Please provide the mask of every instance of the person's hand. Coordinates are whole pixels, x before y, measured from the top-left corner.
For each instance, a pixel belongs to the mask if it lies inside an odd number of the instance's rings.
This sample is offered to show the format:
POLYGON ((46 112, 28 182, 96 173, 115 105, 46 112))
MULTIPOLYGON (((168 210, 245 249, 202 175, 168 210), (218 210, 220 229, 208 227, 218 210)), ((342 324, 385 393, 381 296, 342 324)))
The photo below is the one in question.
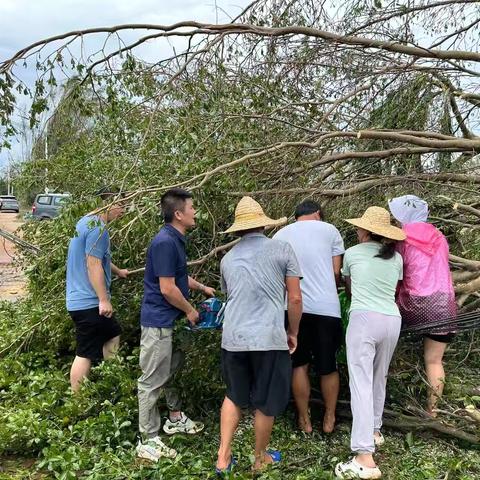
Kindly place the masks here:
POLYGON ((205 286, 203 289, 203 293, 208 297, 214 297, 216 292, 215 293, 215 289, 211 287, 205 286))
POLYGON ((110 319, 113 313, 113 308, 111 303, 110 300, 100 300, 99 305, 99 314, 100 316, 104 316, 110 319))
POLYGON ((297 335, 295 335, 291 333, 288 332, 287 335, 287 341, 289 349, 289 353, 292 354, 293 354, 297 347, 297 335))
POLYGON ((198 322, 199 318, 199 313, 197 310, 193 309, 191 311, 186 314, 186 316, 189 322, 193 325, 194 325, 198 322))
POLYGON ((128 269, 119 269, 117 275, 119 278, 126 279, 130 273, 128 269))

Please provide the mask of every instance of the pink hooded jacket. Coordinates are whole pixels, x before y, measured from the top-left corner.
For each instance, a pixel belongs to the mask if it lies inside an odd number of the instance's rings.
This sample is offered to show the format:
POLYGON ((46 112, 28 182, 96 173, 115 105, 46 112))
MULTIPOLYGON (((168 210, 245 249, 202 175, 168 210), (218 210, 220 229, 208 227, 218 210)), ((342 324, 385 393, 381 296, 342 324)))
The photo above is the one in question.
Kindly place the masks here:
MULTIPOLYGON (((404 269, 403 280, 399 286, 397 300, 405 325, 430 324, 456 316, 457 310, 451 273, 449 267, 449 249, 447 241, 443 234, 434 226, 425 222, 419 222, 403 225, 403 229, 407 236, 406 240, 399 244, 398 249, 404 260, 404 269)), ((434 333, 448 333, 442 330, 434 333)))
POLYGON ((398 250, 404 261, 404 276, 401 288, 405 293, 420 296, 427 296, 437 292, 454 293, 452 279, 449 267, 449 247, 446 238, 436 227, 429 223, 422 222, 403 225, 403 230, 407 236, 406 240, 400 243, 398 250))

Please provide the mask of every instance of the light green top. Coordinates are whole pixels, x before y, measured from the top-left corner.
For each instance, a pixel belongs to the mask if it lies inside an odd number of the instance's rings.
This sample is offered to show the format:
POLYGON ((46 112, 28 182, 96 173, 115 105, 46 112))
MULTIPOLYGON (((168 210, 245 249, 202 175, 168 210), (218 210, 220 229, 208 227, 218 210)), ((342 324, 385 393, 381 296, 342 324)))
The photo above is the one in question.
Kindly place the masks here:
POLYGON ((400 315, 395 299, 396 288, 398 281, 403 279, 403 260, 400 254, 396 252, 392 258, 387 260, 375 256, 380 252, 381 244, 377 242, 364 242, 346 250, 344 258, 342 272, 344 276, 351 278, 352 301, 350 311, 358 310, 378 312, 387 315, 400 315))

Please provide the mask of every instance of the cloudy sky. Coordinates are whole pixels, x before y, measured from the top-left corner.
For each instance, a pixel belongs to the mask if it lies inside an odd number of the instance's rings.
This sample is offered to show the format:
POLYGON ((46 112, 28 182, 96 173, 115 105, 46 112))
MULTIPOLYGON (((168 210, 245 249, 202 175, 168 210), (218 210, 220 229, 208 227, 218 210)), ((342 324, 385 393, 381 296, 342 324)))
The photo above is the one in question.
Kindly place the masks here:
MULTIPOLYGON (((72 30, 102 26, 108 26, 127 23, 146 23, 169 24, 184 20, 194 20, 206 22, 226 22, 240 13, 252 0, 80 0, 0 0, 0 61, 7 59, 20 49, 40 39, 72 30)), ((9 157, 18 158, 22 155, 20 146, 16 144, 11 152, 0 151, 0 168, 5 165, 9 157)), ((35 71, 32 66, 27 69, 19 71, 23 79, 31 83, 35 77, 35 71)), ((147 57, 154 54, 155 46, 147 47, 142 51, 147 57)), ((97 40, 100 46, 103 39, 99 36, 97 40)))

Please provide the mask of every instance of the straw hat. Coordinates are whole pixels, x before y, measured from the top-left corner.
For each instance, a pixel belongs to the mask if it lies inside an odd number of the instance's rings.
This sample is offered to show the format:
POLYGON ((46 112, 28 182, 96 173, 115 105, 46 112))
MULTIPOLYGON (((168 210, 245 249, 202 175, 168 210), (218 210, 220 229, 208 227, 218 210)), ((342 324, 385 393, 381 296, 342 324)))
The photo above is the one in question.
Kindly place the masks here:
POLYGON ((375 234, 394 240, 404 240, 406 237, 405 233, 399 228, 392 225, 389 212, 384 208, 376 206, 373 206, 368 208, 360 218, 346 219, 345 221, 353 225, 364 229, 375 234))
POLYGON ((244 196, 239 202, 235 210, 235 219, 233 225, 223 233, 229 233, 248 230, 263 227, 270 227, 282 225, 287 222, 287 218, 283 217, 278 220, 274 220, 266 216, 260 204, 252 198, 248 196, 244 196))

